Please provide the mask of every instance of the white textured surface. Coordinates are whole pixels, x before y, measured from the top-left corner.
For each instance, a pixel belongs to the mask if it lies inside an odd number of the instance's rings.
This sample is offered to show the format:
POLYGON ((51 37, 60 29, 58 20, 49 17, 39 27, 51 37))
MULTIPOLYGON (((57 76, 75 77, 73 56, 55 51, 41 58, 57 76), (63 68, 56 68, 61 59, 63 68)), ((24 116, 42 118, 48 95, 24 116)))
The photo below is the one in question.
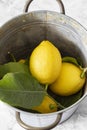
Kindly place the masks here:
MULTIPOLYGON (((72 117, 62 124, 54 128, 53 130, 87 130, 87 98, 85 98, 83 102, 82 102, 77 110, 73 115, 72 117)), ((67 15, 75 19, 87 29, 87 0, 62 0, 65 6, 66 12, 67 15)), ((0 26, 4 24, 7 21, 18 15, 23 13, 23 9, 25 4, 27 0, 0 0, 0 26)), ((14 112, 10 110, 1 102, 0 103, 0 130, 25 130, 21 127, 20 127, 16 121, 15 117, 14 112)), ((29 11, 41 9, 41 10, 44 9, 59 11, 58 6, 56 0, 34 0, 31 5, 29 11)))

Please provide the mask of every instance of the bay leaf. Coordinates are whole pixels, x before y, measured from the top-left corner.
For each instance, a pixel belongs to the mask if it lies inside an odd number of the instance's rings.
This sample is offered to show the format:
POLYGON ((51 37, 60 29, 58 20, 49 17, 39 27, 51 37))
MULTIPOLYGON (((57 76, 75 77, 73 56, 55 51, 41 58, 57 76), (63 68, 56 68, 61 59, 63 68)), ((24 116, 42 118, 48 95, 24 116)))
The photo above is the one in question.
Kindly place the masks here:
POLYGON ((29 74, 29 68, 26 64, 22 64, 18 62, 9 62, 3 65, 0 65, 0 78, 1 78, 6 74, 10 72, 28 72, 29 74))
POLYGON ((7 73, 0 81, 0 100, 9 104, 16 107, 21 107, 25 109, 30 109, 35 106, 39 105, 42 101, 45 95, 47 94, 43 87, 39 84, 37 80, 32 77, 29 73, 21 72, 17 72, 13 73, 7 73))
POLYGON ((64 62, 69 62, 75 64, 76 66, 80 66, 76 58, 67 56, 65 57, 63 57, 62 60, 64 62))
POLYGON ((56 100, 65 107, 69 107, 70 106, 76 102, 81 98, 82 94, 82 88, 80 91, 75 94, 68 96, 61 96, 57 95, 55 96, 55 100, 56 100))

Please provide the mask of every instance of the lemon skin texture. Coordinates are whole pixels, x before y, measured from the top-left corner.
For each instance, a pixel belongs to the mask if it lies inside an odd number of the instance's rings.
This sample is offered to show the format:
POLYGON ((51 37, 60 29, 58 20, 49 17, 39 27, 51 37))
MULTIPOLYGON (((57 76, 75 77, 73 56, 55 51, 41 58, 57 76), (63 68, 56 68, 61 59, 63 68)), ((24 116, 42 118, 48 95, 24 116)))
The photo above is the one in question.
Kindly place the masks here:
POLYGON ((80 76, 82 72, 82 70, 78 67, 75 65, 71 63, 63 62, 62 67, 60 74, 60 75, 56 81, 50 86, 51 91, 55 93, 56 94, 63 96, 68 96, 74 94, 80 90, 83 86, 85 82, 86 78, 84 78, 86 77, 82 78, 80 76))
POLYGON ((42 102, 39 106, 33 107, 35 108, 31 109, 39 112, 43 114, 48 113, 56 112, 58 107, 58 106, 55 101, 48 96, 45 96, 42 102))
POLYGON ((19 63, 25 63, 25 59, 21 59, 20 58, 19 63))
POLYGON ((62 62, 62 60, 61 55, 59 51, 51 42, 47 41, 42 41, 33 51, 30 57, 29 65, 31 74, 41 83, 44 84, 50 84, 54 82, 56 80, 60 73, 62 62))

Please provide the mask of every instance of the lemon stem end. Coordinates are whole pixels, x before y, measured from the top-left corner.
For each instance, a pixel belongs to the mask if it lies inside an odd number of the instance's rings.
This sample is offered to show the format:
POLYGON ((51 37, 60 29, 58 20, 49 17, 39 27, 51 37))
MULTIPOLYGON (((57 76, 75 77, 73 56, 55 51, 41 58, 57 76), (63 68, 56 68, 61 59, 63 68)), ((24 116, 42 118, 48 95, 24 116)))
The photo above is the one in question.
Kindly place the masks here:
POLYGON ((84 68, 80 76, 82 78, 86 77, 85 76, 86 71, 87 73, 87 67, 85 68, 84 68))
POLYGON ((48 84, 46 84, 45 86, 45 90, 46 92, 48 88, 48 84))
POLYGON ((8 53, 14 62, 16 62, 16 60, 14 56, 11 52, 8 52, 8 53))

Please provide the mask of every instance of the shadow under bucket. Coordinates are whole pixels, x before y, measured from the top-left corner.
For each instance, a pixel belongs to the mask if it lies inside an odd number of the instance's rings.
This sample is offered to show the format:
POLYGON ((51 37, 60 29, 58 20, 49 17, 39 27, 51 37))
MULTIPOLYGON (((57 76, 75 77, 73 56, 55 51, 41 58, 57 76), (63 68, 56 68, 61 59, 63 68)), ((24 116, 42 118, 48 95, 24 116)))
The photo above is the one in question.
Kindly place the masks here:
MULTIPOLYGON (((62 57, 67 56, 69 56, 81 59, 83 66, 86 67, 87 65, 87 53, 85 49, 84 45, 87 44, 87 33, 85 29, 77 22, 71 18, 65 15, 57 13, 58 12, 48 11, 32 11, 34 12, 27 13, 19 16, 6 23, 0 30, 0 64, 3 64, 10 61, 10 57, 8 56, 8 52, 11 52, 17 60, 24 58, 31 54, 32 50, 42 41, 44 40, 48 40, 51 42, 60 50, 62 57)), ((86 95, 87 86, 87 82, 84 88, 84 92, 82 98, 74 104, 71 106, 63 110, 56 112, 48 114, 36 114, 23 111, 19 109, 13 108, 16 112, 17 119, 20 125, 27 129, 31 129, 36 130, 39 126, 38 130, 42 128, 39 127, 44 127, 41 129, 47 129, 52 128, 59 123, 61 123, 70 117, 76 109, 80 103, 86 95), (25 122, 27 125, 25 126, 24 126, 23 122, 25 122), (26 126, 28 125, 32 126, 34 127, 32 127, 26 126), (24 121, 20 121, 20 118, 24 121)))

